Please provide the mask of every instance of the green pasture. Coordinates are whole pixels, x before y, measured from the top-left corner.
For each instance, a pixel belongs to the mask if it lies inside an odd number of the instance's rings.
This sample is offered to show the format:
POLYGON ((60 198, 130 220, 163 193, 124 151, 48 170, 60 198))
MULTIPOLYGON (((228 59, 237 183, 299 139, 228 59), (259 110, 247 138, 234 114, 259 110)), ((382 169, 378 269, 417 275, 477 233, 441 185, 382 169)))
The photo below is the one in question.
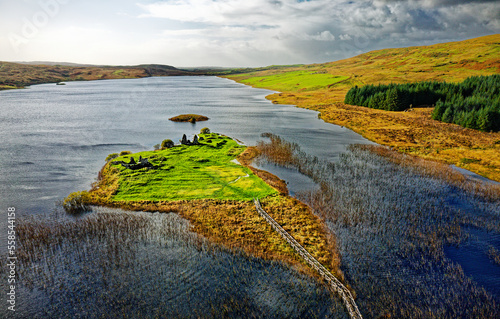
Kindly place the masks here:
POLYGON ((125 155, 112 160, 110 164, 118 170, 119 178, 119 187, 112 199, 117 201, 164 200, 182 200, 211 198, 216 199, 247 200, 257 197, 261 198, 277 192, 255 175, 247 168, 232 162, 245 148, 228 137, 212 133, 199 135, 203 138, 200 145, 187 146, 182 144, 169 149, 153 151, 148 151, 125 155), (120 161, 129 162, 132 156, 137 163, 139 156, 146 158, 157 168, 149 169, 145 168, 136 170, 129 169, 113 162, 120 161))
POLYGON ((346 76, 340 76, 314 71, 293 71, 289 72, 253 77, 243 80, 240 82, 256 87, 263 87, 279 91, 287 92, 306 91, 310 91, 320 89, 339 82, 349 78, 346 76))

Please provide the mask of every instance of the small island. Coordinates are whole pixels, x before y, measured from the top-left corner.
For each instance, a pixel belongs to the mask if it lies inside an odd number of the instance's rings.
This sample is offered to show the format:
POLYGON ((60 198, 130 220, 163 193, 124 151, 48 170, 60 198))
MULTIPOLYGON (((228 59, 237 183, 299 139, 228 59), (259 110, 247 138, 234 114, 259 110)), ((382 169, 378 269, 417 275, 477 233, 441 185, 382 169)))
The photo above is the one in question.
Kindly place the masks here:
POLYGON ((189 122, 194 123, 200 121, 207 121, 209 118, 205 116, 201 115, 193 114, 182 114, 177 116, 176 116, 169 119, 170 121, 179 122, 189 122))

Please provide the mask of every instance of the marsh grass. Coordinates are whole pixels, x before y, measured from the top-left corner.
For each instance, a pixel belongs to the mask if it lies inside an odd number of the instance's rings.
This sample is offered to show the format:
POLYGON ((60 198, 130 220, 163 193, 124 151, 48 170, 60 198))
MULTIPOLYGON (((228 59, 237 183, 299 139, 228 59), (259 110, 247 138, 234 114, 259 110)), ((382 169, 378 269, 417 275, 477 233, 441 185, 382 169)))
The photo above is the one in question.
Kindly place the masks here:
POLYGON ((466 176, 462 174, 448 165, 438 162, 423 159, 416 156, 409 155, 396 152, 386 147, 371 145, 360 145, 359 148, 364 149, 381 156, 398 165, 419 173, 425 176, 438 178, 444 180, 450 184, 459 188, 469 193, 483 198, 494 203, 500 201, 500 185, 498 184, 480 181, 466 176))
MULTIPOLYGON (((282 261, 294 266, 299 271, 318 278, 317 274, 307 266, 293 250, 260 216, 256 211, 252 201, 213 200, 207 199, 205 200, 162 201, 154 201, 100 202, 99 205, 135 211, 159 212, 166 213, 173 212, 190 221, 193 231, 201 235, 211 241, 229 249, 243 251, 247 254, 267 260, 282 261)), ((286 196, 273 195, 261 200, 262 204, 271 216, 283 223, 283 227, 316 258, 322 262, 325 267, 342 279, 342 274, 339 268, 339 256, 335 246, 335 240, 322 225, 321 221, 307 206, 292 198, 286 196)))
POLYGON ((490 259, 492 259, 494 263, 500 266, 500 252, 494 247, 490 247, 488 251, 488 255, 490 259))
MULTIPOLYGON (((17 318, 73 318, 77 317, 94 318, 152 318, 157 317, 178 318, 219 318, 223 317, 268 318, 348 318, 340 301, 333 299, 327 289, 309 276, 299 273, 280 262, 267 261, 249 256, 241 251, 225 249, 211 243, 190 230, 190 224, 176 214, 132 212, 103 208, 94 208, 95 212, 77 220, 54 220, 42 218, 28 218, 18 220, 19 233, 18 244, 18 290, 19 294, 17 318)), ((4 268, 2 267, 0 287, 6 284, 4 268)))
POLYGON ((461 267, 446 257, 443 248, 447 245, 458 245, 467 239, 466 227, 476 227, 496 233, 500 233, 500 203, 487 187, 478 186, 474 181, 458 178, 453 171, 441 171, 441 167, 381 148, 368 146, 352 146, 336 163, 326 162, 301 152, 299 146, 270 135, 271 141, 257 146, 267 160, 297 169, 310 177, 320 185, 320 190, 301 193, 298 198, 309 204, 324 221, 335 238, 341 258, 341 268, 350 284, 357 294, 357 304, 365 317, 430 318, 493 318, 499 315, 498 304, 499 300, 465 275, 461 267))

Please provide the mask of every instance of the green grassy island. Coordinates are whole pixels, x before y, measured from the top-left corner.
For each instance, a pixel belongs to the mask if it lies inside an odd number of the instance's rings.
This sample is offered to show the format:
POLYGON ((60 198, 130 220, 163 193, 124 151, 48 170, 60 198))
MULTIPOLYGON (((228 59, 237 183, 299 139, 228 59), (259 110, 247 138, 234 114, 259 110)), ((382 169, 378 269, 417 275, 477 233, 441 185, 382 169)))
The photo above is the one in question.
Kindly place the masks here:
POLYGON ((118 186, 114 192, 111 200, 122 201, 149 200, 183 200, 212 198, 217 199, 249 200, 255 197, 262 198, 277 192, 254 174, 250 169, 234 162, 234 160, 245 148, 230 138, 216 133, 200 134, 198 145, 180 145, 156 151, 148 151, 121 156, 109 162, 108 170, 118 181, 118 186), (133 162, 138 162, 140 157, 147 160, 153 166, 148 168, 132 169, 124 167, 120 162, 128 163, 134 158, 133 162))

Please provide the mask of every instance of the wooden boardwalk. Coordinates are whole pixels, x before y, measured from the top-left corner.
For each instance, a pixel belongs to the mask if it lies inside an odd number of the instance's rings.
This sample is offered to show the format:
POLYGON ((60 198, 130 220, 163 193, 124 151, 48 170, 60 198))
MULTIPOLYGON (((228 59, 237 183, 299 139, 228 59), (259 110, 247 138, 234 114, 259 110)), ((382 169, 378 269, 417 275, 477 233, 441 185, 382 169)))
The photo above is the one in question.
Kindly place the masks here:
POLYGON ((259 214, 282 236, 303 259, 327 281, 331 289, 341 297, 351 318, 356 319, 362 319, 362 316, 349 290, 334 276, 320 263, 287 232, 269 215, 263 210, 258 199, 254 199, 255 206, 259 214))

